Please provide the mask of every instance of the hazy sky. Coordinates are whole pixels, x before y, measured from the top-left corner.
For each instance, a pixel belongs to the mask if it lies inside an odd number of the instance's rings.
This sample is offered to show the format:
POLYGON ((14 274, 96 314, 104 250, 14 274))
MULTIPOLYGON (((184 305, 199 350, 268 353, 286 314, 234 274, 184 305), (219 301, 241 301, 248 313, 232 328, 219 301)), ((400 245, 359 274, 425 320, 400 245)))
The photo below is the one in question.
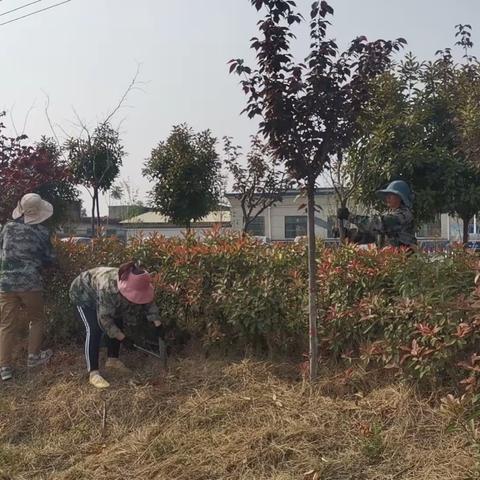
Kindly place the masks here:
MULTIPOLYGON (((123 141, 127 152, 121 177, 127 179, 145 195, 148 185, 141 175, 142 163, 159 140, 165 139, 174 123, 188 122, 195 130, 210 128, 218 138, 228 134, 245 146, 256 125, 239 113, 246 103, 237 78, 228 74, 226 62, 235 57, 250 58, 249 40, 256 32, 257 13, 248 0, 74 0, 54 9, 0 27, 0 57, 2 61, 0 107, 12 113, 18 131, 22 131, 27 111, 33 106, 25 131, 33 139, 50 132, 44 112, 45 92, 50 96, 50 117, 72 135, 77 131, 72 106, 90 127, 109 112, 118 101, 135 72, 137 63, 141 64, 140 80, 144 81, 143 91, 132 92, 124 109, 116 116, 116 123, 124 119, 121 128, 123 141)), ((405 37, 411 50, 422 59, 431 58, 436 50, 452 44, 455 23, 471 23, 480 40, 480 0, 330 0, 335 12, 331 34, 343 45, 356 36, 364 33, 369 39, 405 37)), ((0 23, 53 4, 61 0, 43 0, 32 6, 7 15, 2 13, 28 3, 32 0, 0 0, 0 23)), ((308 43, 306 30, 299 30, 295 51, 303 59, 308 43)), ((305 15, 309 12, 310 0, 296 0, 305 15)), ((476 44, 474 51, 479 55, 480 50, 476 44)), ((59 137, 65 136, 58 128, 59 137)))

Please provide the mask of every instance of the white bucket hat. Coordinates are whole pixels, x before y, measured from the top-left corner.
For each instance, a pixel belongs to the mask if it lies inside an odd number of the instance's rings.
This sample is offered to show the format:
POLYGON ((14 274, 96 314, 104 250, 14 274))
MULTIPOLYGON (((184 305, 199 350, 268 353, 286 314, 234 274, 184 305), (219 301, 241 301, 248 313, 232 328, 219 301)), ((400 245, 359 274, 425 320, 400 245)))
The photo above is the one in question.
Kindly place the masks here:
POLYGON ((29 224, 39 224, 45 221, 53 215, 53 206, 48 202, 42 199, 40 195, 33 193, 28 193, 22 197, 12 214, 13 219, 18 219, 24 216, 24 223, 29 224))

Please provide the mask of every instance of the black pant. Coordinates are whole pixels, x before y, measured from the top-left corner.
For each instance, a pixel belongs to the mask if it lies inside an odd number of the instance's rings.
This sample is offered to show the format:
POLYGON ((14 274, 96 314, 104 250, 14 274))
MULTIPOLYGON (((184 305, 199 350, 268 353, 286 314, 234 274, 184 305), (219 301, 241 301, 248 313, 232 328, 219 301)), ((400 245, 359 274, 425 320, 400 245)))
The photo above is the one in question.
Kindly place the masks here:
MULTIPOLYGON (((77 317, 83 322, 86 329, 85 354, 88 372, 98 370, 99 366, 99 351, 102 338, 104 332, 98 321, 96 310, 91 309, 86 307, 76 306, 75 313, 77 317)), ((108 355, 109 358, 118 358, 120 350, 120 340, 110 338, 105 335, 108 355)), ((123 329, 123 323, 121 319, 119 319, 114 322, 121 329, 123 329)))

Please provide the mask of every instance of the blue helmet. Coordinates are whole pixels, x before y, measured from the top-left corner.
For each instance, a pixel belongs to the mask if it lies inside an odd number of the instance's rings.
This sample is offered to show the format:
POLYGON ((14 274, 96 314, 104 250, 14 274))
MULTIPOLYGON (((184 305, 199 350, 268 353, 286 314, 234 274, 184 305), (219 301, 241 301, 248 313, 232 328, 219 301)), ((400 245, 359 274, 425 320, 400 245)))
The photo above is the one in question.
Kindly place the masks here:
POLYGON ((377 195, 382 198, 389 194, 393 194, 398 195, 401 199, 405 206, 411 208, 413 203, 413 198, 414 196, 409 186, 405 181, 401 180, 397 180, 390 183, 386 189, 381 190, 377 191, 377 195))

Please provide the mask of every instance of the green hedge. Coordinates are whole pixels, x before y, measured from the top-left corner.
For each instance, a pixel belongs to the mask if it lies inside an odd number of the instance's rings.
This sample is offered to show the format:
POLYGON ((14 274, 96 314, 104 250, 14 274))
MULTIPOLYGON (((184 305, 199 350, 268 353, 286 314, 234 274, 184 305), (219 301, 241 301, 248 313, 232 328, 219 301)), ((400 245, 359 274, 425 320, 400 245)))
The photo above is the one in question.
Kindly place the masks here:
MULTIPOLYGON (((48 280, 47 300, 52 334, 62 340, 81 335, 81 329, 72 319, 68 304, 68 285, 80 271, 99 265, 116 265, 133 258, 140 259, 155 275, 157 299, 164 322, 184 328, 209 347, 217 346, 226 351, 249 351, 300 355, 307 350, 307 278, 305 246, 300 244, 260 245, 249 237, 225 236, 213 231, 202 241, 194 238, 168 239, 157 237, 132 241, 126 246, 113 239, 97 239, 92 246, 60 242, 56 244, 61 267, 48 280)), ((408 258, 404 253, 392 249, 376 250, 361 250, 352 245, 332 250, 319 243, 318 272, 319 331, 322 359, 341 358, 379 365, 434 382, 457 382, 469 375, 476 375, 474 354, 480 326, 468 301, 473 291, 475 258, 461 249, 432 256, 420 254, 408 258)))

